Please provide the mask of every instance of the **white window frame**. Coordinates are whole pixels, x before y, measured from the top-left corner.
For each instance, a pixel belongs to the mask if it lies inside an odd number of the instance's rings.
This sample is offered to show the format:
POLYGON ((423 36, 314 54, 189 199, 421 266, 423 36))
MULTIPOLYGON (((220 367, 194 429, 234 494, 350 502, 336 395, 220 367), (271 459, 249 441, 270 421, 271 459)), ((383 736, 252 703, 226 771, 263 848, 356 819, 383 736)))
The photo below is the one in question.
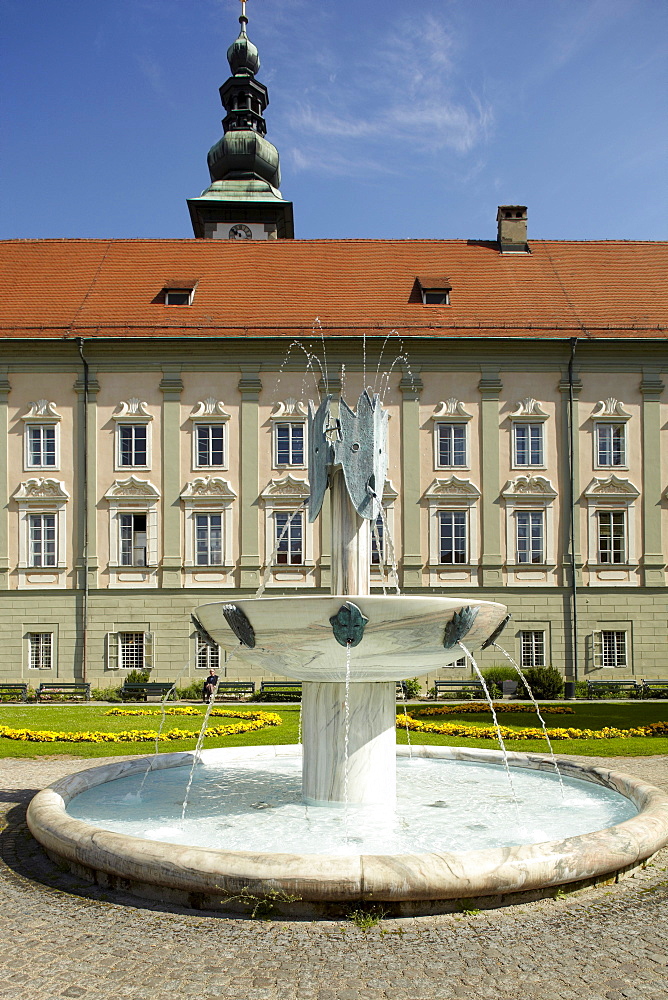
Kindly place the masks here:
POLYGON ((452 397, 445 401, 441 401, 434 410, 431 416, 433 424, 434 469, 469 470, 471 466, 470 447, 470 431, 469 426, 473 416, 466 411, 462 402, 456 398, 452 397), (442 464, 440 460, 440 447, 441 429, 452 426, 464 426, 464 463, 456 465, 452 464, 442 464))
POLYGON ((136 626, 119 628, 118 631, 106 633, 106 670, 152 670, 154 665, 154 633, 136 626), (143 665, 131 664, 124 664, 122 653, 122 635, 143 635, 142 657, 143 665))
MULTIPOLYGON (((437 511, 438 524, 439 566, 454 567, 467 566, 470 562, 470 530, 469 526, 470 518, 470 510, 467 508, 449 507, 444 509, 442 508, 437 511), (442 526, 445 518, 451 518, 453 526, 453 540, 455 536, 454 523, 454 518, 459 518, 463 524, 464 530, 464 558, 460 560, 447 561, 442 559, 443 553, 441 542, 442 532, 442 526)), ((453 544, 453 555, 455 551, 453 544)))
POLYGON ((25 635, 25 640, 27 645, 26 654, 27 669, 31 671, 36 670, 38 671, 47 670, 51 672, 55 671, 57 667, 56 646, 54 631, 50 628, 34 629, 26 630, 25 635), (49 660, 47 667, 41 664, 35 665, 33 655, 35 650, 37 646, 37 655, 40 659, 43 651, 41 647, 48 651, 47 659, 49 660), (39 637, 37 644, 32 641, 39 637))
POLYGON ((423 498, 428 507, 429 527, 429 569, 431 586, 446 586, 454 573, 453 585, 478 584, 476 569, 480 557, 479 544, 479 513, 478 504, 481 494, 477 487, 468 480, 460 479, 454 475, 446 479, 435 479, 426 491, 423 498), (440 512, 448 510, 467 511, 467 563, 440 563, 440 512))
POLYGON ((45 399, 29 403, 29 412, 22 416, 24 427, 23 437, 24 441, 24 471, 42 470, 51 472, 59 470, 61 462, 60 447, 60 423, 62 416, 55 411, 56 404, 45 399), (54 430, 54 464, 33 463, 30 445, 30 431, 35 428, 50 429, 54 430))
POLYGON ((281 569, 285 567, 301 567, 305 565, 305 509, 275 508, 273 512, 273 542, 274 566, 281 569), (284 561, 278 558, 284 550, 288 558, 284 561), (293 553, 292 543, 299 540, 300 544, 298 549, 296 545, 293 553), (300 555, 298 560, 292 558, 295 554, 300 555))
POLYGON ((141 480, 132 475, 124 480, 116 480, 104 495, 109 505, 109 563, 110 587, 157 587, 157 572, 159 561, 159 509, 160 493, 150 480, 141 480), (125 514, 145 514, 147 518, 147 566, 125 565, 121 564, 121 516, 125 514))
POLYGON ((195 638, 195 669, 208 672, 212 666, 217 675, 225 667, 224 656, 219 645, 215 642, 211 642, 200 633, 196 631, 195 638), (211 659, 218 659, 217 663, 211 663, 211 659), (200 659, 204 659, 206 662, 202 664, 200 659), (204 653, 203 657, 200 655, 204 653))
POLYGON ((307 467, 308 459, 308 449, 307 416, 305 407, 302 401, 290 397, 283 401, 279 401, 270 415, 270 419, 272 439, 272 468, 284 470, 291 469, 302 469, 307 467), (286 425, 290 427, 290 452, 292 456, 292 427, 301 426, 303 443, 302 456, 302 462, 279 462, 278 449, 278 425, 286 425))
POLYGON ((152 466, 152 439, 151 422, 153 418, 152 414, 148 411, 146 402, 134 397, 120 403, 116 412, 111 416, 115 423, 115 472, 128 472, 132 470, 150 470, 152 466), (146 464, 121 464, 121 427, 144 426, 146 433, 146 464))
POLYGON ((546 632, 542 629, 522 629, 519 633, 519 643, 520 647, 519 656, 519 663, 522 668, 541 666, 546 666, 546 632), (542 637, 537 641, 538 636, 542 637), (536 662, 538 658, 541 662, 536 662))
POLYGON ((184 307, 191 305, 193 300, 195 288, 193 287, 185 287, 181 288, 175 287, 164 287, 164 304, 169 306, 184 307), (187 302, 182 302, 170 301, 170 295, 179 296, 187 295, 187 302))
POLYGON ((234 586, 234 558, 233 554, 234 534, 234 516, 233 505, 237 496, 227 480, 220 477, 202 476, 187 483, 181 494, 181 499, 184 509, 185 527, 184 534, 184 565, 186 586, 234 586), (222 531, 222 560, 221 564, 197 565, 196 520, 198 514, 207 515, 220 515, 222 531))
POLYGON ((298 564, 271 562, 275 545, 275 513, 280 512, 295 513, 307 499, 310 493, 310 488, 307 481, 296 479, 289 473, 279 479, 273 479, 262 492, 260 500, 265 512, 265 550, 264 563, 265 567, 270 566, 270 578, 267 586, 283 586, 293 584, 297 586, 315 586, 313 544, 314 533, 313 525, 308 519, 306 506, 302 510, 302 530, 303 562, 298 564))
POLYGON ((633 569, 637 566, 636 529, 636 510, 639 493, 635 486, 626 479, 620 479, 612 474, 605 479, 594 479, 584 493, 588 511, 588 564, 590 571, 590 584, 603 585, 610 583, 634 583, 633 569), (625 512, 625 561, 620 563, 601 563, 599 545, 599 512, 625 512))
POLYGON ((66 583, 67 559, 67 530, 66 507, 69 498, 69 494, 60 480, 47 478, 33 478, 22 483, 14 496, 19 510, 19 557, 18 566, 19 588, 48 587, 64 588, 66 583), (55 520, 56 563, 51 566, 31 566, 31 516, 53 515, 55 520))
POLYGON ((545 469, 547 465, 547 437, 544 426, 545 422, 549 419, 549 415, 542 407, 541 403, 532 397, 526 397, 525 399, 518 401, 516 410, 509 415, 512 429, 511 458, 511 468, 516 469, 545 469), (518 459, 517 441, 519 428, 528 428, 528 461, 521 463, 518 459), (533 430, 538 430, 540 442, 540 461, 531 462, 531 436, 533 430))
MULTIPOLYGON (((594 458, 594 467, 597 469, 628 469, 627 454, 627 431, 626 424, 618 421, 596 421, 594 424, 594 447, 595 451, 594 458), (601 439, 603 434, 607 433, 614 434, 615 431, 621 431, 621 462, 611 462, 601 462, 601 439)), ((609 442, 611 455, 613 450, 614 443, 612 440, 609 442)))
POLYGON ((554 503, 557 497, 557 492, 548 479, 542 476, 523 475, 509 481, 501 493, 506 509, 506 561, 509 584, 523 584, 534 576, 544 583, 548 575, 556 573, 556 541, 554 503), (543 512, 543 558, 541 562, 518 562, 518 521, 516 516, 518 512, 543 512))
POLYGON ((145 568, 148 566, 149 551, 148 536, 148 516, 146 511, 119 511, 117 515, 117 520, 119 531, 119 563, 123 568, 136 567, 145 568), (138 550, 137 539, 138 532, 135 527, 134 520, 136 517, 144 518, 146 528, 145 533, 146 543, 144 547, 144 557, 143 561, 136 561, 136 554, 138 550), (132 519, 131 523, 132 527, 130 540, 131 542, 130 549, 131 561, 127 562, 124 558, 125 543, 124 534, 124 521, 128 518, 132 519))
POLYGON ((276 421, 273 426, 274 446, 274 468, 304 468, 306 465, 306 425, 305 421, 301 420, 296 421, 292 420, 289 421, 276 421), (279 429, 288 427, 288 436, 289 440, 288 449, 290 456, 290 461, 281 461, 279 455, 279 429), (302 439, 302 461, 292 461, 294 445, 293 438, 293 432, 298 429, 301 431, 302 439))
POLYGON ((515 557, 514 561, 517 566, 531 566, 544 565, 546 561, 545 528, 545 509, 534 509, 525 507, 514 510, 515 526, 515 557), (528 544, 527 548, 529 559, 521 559, 520 544, 520 518, 528 518, 529 531, 527 536, 528 544), (534 524, 540 524, 540 559, 533 559, 534 524))
POLYGON ((225 409, 222 402, 211 396, 198 402, 190 414, 192 446, 192 471, 212 469, 223 471, 229 469, 229 434, 227 425, 231 416, 225 409), (199 464, 198 435, 200 427, 222 427, 223 451, 223 461, 219 464, 199 464))
POLYGON ((28 516, 28 565, 29 569, 52 570, 57 568, 59 555, 58 546, 58 521, 57 512, 53 511, 41 512, 29 511, 28 516), (48 525, 45 519, 50 519, 48 525))
POLYGON ((592 443, 593 449, 593 469, 610 470, 623 470, 628 469, 628 434, 626 426, 632 415, 625 408, 622 402, 613 397, 598 401, 591 415, 593 427, 592 443), (600 462, 600 434, 603 429, 617 427, 623 430, 623 461, 617 464, 611 462, 604 464, 600 462))
POLYGON ((593 648, 594 669, 614 669, 630 667, 629 648, 629 637, 628 630, 623 628, 612 628, 608 629, 597 629, 592 634, 593 648), (623 662, 618 662, 619 651, 618 647, 619 636, 623 636, 623 656, 619 657, 623 662), (612 642, 612 658, 610 654, 610 647, 606 650, 606 642, 612 642), (605 662, 611 658, 616 662, 605 662))

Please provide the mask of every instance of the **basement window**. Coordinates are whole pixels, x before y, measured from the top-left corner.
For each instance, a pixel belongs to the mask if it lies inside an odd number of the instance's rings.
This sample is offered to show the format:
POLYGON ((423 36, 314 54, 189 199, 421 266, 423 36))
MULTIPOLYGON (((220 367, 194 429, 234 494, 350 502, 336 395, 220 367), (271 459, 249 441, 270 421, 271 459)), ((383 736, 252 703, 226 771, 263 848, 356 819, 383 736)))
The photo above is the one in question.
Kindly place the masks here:
POLYGON ((166 305, 175 306, 186 306, 191 304, 194 292, 194 288, 164 288, 164 301, 166 305))
POLYGON ((450 294, 452 286, 448 278, 440 277, 425 277, 418 276, 417 281, 423 304, 445 306, 450 305, 450 294))

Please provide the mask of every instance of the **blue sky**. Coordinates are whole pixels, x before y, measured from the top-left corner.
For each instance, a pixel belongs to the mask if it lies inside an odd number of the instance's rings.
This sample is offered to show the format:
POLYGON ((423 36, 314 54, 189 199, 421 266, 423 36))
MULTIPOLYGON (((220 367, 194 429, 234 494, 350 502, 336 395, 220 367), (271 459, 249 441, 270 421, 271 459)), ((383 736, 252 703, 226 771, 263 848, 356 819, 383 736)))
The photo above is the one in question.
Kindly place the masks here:
MULTIPOLYGON (((497 204, 528 204, 530 237, 564 239, 666 239, 668 235, 668 2, 662 0, 375 0, 248 0, 249 34, 262 54, 261 80, 269 86, 268 137, 281 151, 283 195, 295 203, 296 236, 303 238, 494 238, 497 204)), ((186 201, 207 186, 206 152, 221 134, 218 88, 229 74, 224 52, 238 31, 239 0, 1 0, 0 82, 2 106, 0 237, 191 237, 186 201)))

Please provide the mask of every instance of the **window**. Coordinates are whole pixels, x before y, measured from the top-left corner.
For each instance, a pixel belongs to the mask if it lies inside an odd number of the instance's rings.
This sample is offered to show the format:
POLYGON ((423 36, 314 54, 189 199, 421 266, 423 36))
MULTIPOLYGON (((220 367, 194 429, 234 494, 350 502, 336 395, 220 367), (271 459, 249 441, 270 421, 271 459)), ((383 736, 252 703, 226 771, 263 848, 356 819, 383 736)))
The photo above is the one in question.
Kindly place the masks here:
POLYGON ((626 562, 625 547, 625 511, 598 511, 598 559, 601 564, 620 564, 626 562))
POLYGON ((626 466, 626 429, 625 424, 605 423, 596 423, 596 443, 597 463, 599 467, 626 466))
POLYGON ((56 514, 29 514, 29 567, 55 567, 57 563, 56 514))
POLYGON ((439 511, 439 562, 443 564, 459 564, 467 562, 467 515, 465 511, 439 511))
POLYGON ((303 546, 303 516, 301 511, 292 512, 286 511, 278 511, 274 512, 275 526, 276 564, 302 565, 304 561, 303 546))
POLYGON ((467 465, 467 454, 466 441, 467 435, 466 424, 450 423, 438 423, 437 428, 437 459, 439 467, 463 467, 467 465))
POLYGON ((194 515, 195 531, 196 565, 201 566, 223 565, 223 519, 221 513, 211 513, 201 514, 194 515))
POLYGON ((531 631, 520 631, 520 662, 522 667, 530 667, 545 666, 545 635, 544 631, 531 631))
POLYGON ((275 423, 275 453, 277 466, 288 465, 304 466, 304 423, 299 421, 294 423, 275 423))
POLYGON ((26 428, 27 442, 27 468, 55 468, 57 463, 56 458, 56 426, 42 424, 32 425, 28 424, 26 428))
POLYGON ((30 669, 51 669, 53 665, 53 634, 50 632, 32 632, 28 634, 29 662, 28 664, 30 669))
POLYGON ((622 630, 603 630, 594 633, 594 663, 596 667, 611 668, 628 666, 627 655, 627 645, 626 632, 622 630))
POLYGON ((516 563, 542 563, 544 559, 544 518, 543 511, 517 511, 515 515, 516 519, 516 563))
POLYGON ((378 566, 386 563, 386 550, 384 533, 385 527, 382 514, 378 514, 375 523, 375 528, 370 522, 371 536, 371 564, 378 566))
POLYGON ((200 468, 224 466, 224 424, 195 424, 196 440, 196 467, 200 468))
POLYGON ((148 565, 147 558, 148 537, 147 532, 147 514, 119 514, 120 536, 120 566, 139 566, 143 567, 148 565))
POLYGON ((118 424, 118 457, 119 467, 148 467, 148 429, 146 424, 132 423, 134 424, 118 424))
POLYGON ((208 671, 212 669, 217 673, 220 667, 220 648, 216 643, 212 643, 200 636, 197 636, 197 657, 196 668, 208 671))
POLYGON ((153 666, 153 633, 148 631, 123 630, 107 634, 107 669, 142 670, 151 670, 153 666))
POLYGON ((543 423, 532 423, 528 424, 513 423, 514 441, 514 463, 516 467, 535 466, 540 466, 544 465, 543 450, 543 423))
POLYGON ((449 289, 431 289, 429 290, 423 290, 422 295, 424 304, 435 305, 450 305, 449 293, 449 289))
POLYGON ((164 288, 164 301, 166 305, 175 306, 186 306, 192 304, 194 289, 190 288, 180 288, 176 289, 164 288))

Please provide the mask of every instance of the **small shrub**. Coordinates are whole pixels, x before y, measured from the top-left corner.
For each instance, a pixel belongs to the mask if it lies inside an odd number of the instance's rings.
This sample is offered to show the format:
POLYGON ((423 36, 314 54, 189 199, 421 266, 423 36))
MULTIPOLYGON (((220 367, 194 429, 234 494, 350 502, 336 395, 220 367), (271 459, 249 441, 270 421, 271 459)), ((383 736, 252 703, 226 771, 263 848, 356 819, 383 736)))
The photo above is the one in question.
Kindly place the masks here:
MULTIPOLYGON (((531 667, 522 671, 533 694, 536 699, 547 700, 558 698, 563 694, 564 680, 559 671, 553 667, 531 667)), ((517 690, 517 697, 528 700, 530 696, 524 685, 520 683, 517 690)))
POLYGON ((377 905, 366 905, 362 904, 360 907, 348 910, 346 918, 355 924, 361 931, 366 932, 381 922, 387 914, 388 911, 377 905))
POLYGON ((176 689, 176 693, 179 700, 192 700, 201 701, 204 681, 194 680, 186 687, 176 689))
POLYGON ((125 682, 129 684, 136 684, 149 682, 150 676, 150 670, 148 669, 140 670, 134 669, 129 671, 125 677, 125 682))
POLYGON ((112 702, 122 702, 120 686, 115 688, 92 688, 90 694, 91 700, 95 701, 112 702))
POLYGON ((496 665, 481 672, 492 698, 498 698, 502 697, 502 682, 508 680, 519 681, 519 676, 516 670, 511 666, 496 665))
POLYGON ((403 694, 405 698, 415 698, 419 696, 421 688, 420 682, 418 678, 413 678, 411 679, 407 679, 401 682, 403 690, 403 694))

